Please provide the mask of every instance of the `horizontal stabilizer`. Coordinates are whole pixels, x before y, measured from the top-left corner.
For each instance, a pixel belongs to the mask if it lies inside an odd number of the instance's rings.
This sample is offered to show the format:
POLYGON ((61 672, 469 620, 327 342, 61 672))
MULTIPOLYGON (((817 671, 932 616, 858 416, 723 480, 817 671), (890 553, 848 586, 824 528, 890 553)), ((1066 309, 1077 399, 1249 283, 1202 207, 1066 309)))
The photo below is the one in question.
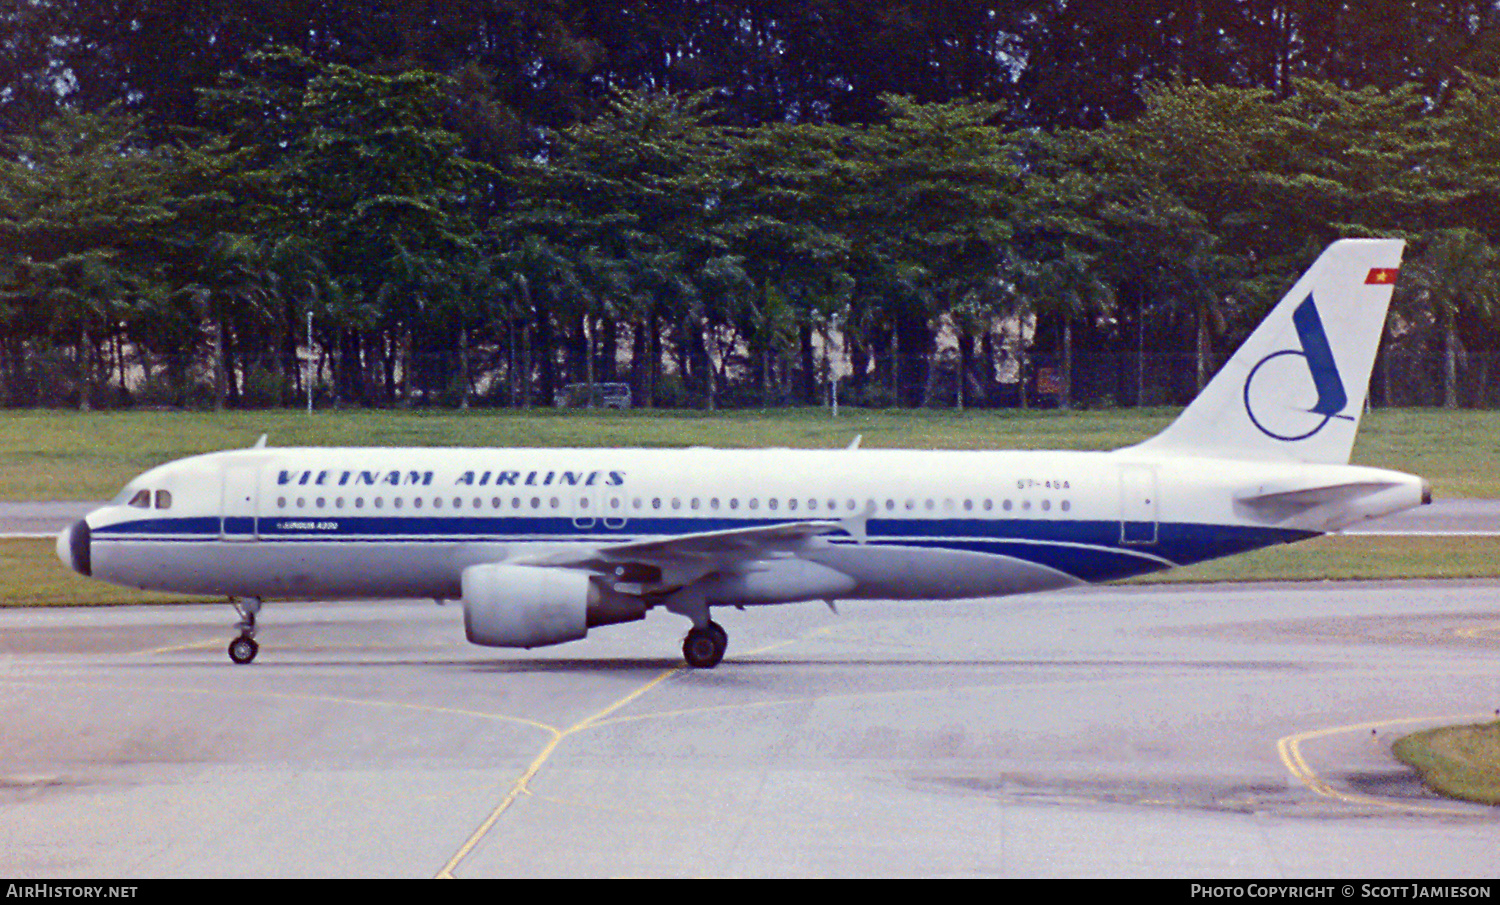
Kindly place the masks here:
POLYGON ((1234 513, 1243 518, 1277 526, 1320 532, 1337 531, 1361 521, 1380 517, 1431 501, 1430 485, 1418 479, 1386 472, 1393 479, 1384 479, 1374 470, 1360 469, 1371 473, 1366 479, 1301 486, 1287 485, 1263 485, 1236 493, 1233 498, 1234 513))
POLYGON ((1364 496, 1398 486, 1394 482, 1365 481, 1287 490, 1258 491, 1251 494, 1237 494, 1234 499, 1236 509, 1264 521, 1279 522, 1321 506, 1347 503, 1364 496))

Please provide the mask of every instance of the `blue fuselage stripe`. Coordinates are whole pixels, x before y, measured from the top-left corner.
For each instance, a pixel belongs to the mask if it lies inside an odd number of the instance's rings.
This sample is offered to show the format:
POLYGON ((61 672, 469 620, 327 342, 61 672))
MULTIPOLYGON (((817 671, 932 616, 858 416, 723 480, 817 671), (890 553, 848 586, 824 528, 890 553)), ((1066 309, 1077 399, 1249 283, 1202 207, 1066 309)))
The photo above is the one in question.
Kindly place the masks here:
MULTIPOLYGON (((92 534, 97 541, 202 542, 224 538, 272 543, 431 543, 484 542, 505 544, 530 542, 616 544, 630 540, 769 526, 794 520, 660 517, 632 518, 627 522, 594 518, 575 520, 565 516, 338 516, 316 517, 213 517, 149 518, 98 527, 92 534)), ((870 544, 967 551, 1031 561, 1087 581, 1107 580, 1183 565, 1313 536, 1314 532, 1264 527, 1160 522, 1155 544, 1124 544, 1119 521, 992 519, 870 519, 866 532, 870 544)), ((832 543, 853 543, 853 538, 833 533, 827 537, 832 543)))

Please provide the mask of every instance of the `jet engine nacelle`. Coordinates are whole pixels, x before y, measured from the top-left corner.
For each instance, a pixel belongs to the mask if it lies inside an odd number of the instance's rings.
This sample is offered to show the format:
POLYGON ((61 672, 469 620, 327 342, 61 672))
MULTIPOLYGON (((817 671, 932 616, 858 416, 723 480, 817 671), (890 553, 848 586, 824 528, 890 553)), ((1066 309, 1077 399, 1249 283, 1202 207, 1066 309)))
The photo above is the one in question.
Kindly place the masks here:
POLYGON ((498 564, 469 566, 460 574, 466 636, 471 643, 487 646, 531 648, 582 639, 590 627, 643 619, 646 607, 643 601, 598 586, 586 572, 566 569, 498 564))

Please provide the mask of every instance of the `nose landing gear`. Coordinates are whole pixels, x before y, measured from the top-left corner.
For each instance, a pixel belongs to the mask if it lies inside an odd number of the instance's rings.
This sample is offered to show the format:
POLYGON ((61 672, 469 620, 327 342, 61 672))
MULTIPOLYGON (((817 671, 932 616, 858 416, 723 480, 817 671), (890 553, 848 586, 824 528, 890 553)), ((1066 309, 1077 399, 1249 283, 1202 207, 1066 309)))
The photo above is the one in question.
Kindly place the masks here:
POLYGON ((236 598, 231 601, 241 619, 237 626, 241 633, 228 645, 228 655, 234 663, 242 665, 252 662, 256 657, 259 647, 254 638, 256 627, 256 616, 262 605, 261 598, 236 598))
POLYGON ((228 647, 229 658, 235 663, 241 665, 251 663, 258 652, 258 643, 249 636, 242 635, 232 640, 228 647))

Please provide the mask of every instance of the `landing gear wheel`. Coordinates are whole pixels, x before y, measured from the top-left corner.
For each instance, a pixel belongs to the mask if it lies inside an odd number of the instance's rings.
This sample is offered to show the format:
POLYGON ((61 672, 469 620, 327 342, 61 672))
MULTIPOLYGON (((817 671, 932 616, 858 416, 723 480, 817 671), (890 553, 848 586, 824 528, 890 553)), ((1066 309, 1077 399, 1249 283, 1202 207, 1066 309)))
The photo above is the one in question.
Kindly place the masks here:
POLYGON ((231 642, 228 648, 229 657, 236 664, 247 664, 254 660, 258 652, 258 643, 252 638, 242 635, 231 642))
POLYGON ((688 664, 695 668, 706 669, 715 667, 722 659, 727 648, 727 633, 715 623, 709 622, 705 627, 691 629, 683 642, 683 654, 688 664))
POLYGON ((258 653, 258 645, 253 638, 256 628, 256 616, 262 605, 261 598, 232 598, 231 603, 241 618, 238 627, 240 634, 228 647, 229 658, 235 663, 241 665, 251 663, 258 653))

